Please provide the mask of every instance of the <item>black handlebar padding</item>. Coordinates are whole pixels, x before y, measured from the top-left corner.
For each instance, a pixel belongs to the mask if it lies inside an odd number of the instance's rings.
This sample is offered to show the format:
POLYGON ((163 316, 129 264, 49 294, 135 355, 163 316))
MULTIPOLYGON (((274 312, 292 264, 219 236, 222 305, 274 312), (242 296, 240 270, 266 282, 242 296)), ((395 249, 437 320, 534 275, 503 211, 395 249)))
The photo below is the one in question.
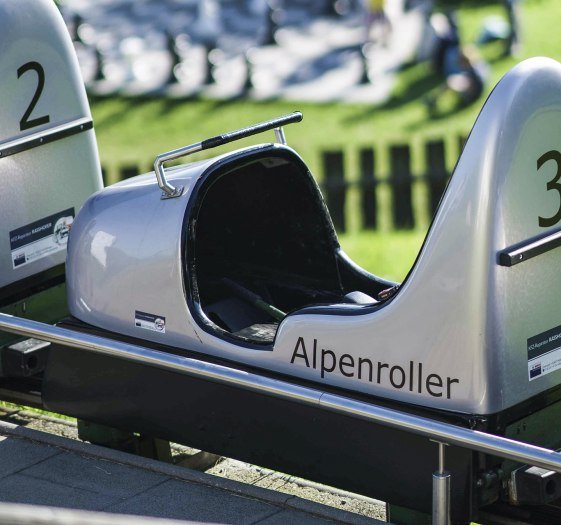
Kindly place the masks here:
POLYGON ((233 141, 238 140, 289 124, 302 121, 303 117, 302 113, 297 111, 287 115, 268 121, 260 123, 238 130, 222 134, 205 140, 201 142, 201 149, 203 150, 212 148, 226 144, 233 141))

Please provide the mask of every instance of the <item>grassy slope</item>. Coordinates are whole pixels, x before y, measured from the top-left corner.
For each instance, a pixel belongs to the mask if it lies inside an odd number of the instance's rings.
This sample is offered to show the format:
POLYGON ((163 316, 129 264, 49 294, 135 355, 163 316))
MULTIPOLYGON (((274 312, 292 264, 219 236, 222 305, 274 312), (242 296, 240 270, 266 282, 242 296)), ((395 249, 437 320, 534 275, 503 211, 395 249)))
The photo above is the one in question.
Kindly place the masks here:
MULTIPOLYGON (((445 118, 429 120, 421 96, 437 84, 425 63, 402 70, 392 99, 382 107, 363 105, 322 104, 318 105, 279 101, 263 102, 240 101, 222 102, 203 100, 176 101, 158 100, 109 99, 94 101, 92 106, 102 161, 111 170, 125 164, 141 165, 146 171, 157 154, 213 135, 298 109, 305 114, 304 122, 286 129, 288 140, 300 153, 316 174, 321 173, 319 152, 330 148, 345 149, 351 174, 356 176, 356 153, 360 146, 381 146, 377 159, 379 173, 385 173, 386 160, 383 145, 394 142, 409 142, 413 144, 413 163, 419 172, 422 152, 420 146, 426 139, 446 137, 451 168, 457 157, 457 137, 468 133, 482 104, 477 103, 445 118)), ((502 75, 520 59, 538 55, 561 59, 561 36, 557 22, 561 15, 559 0, 526 0, 522 2, 523 52, 519 59, 500 58, 501 45, 491 44, 482 51, 492 67, 492 75, 487 91, 489 92, 502 75)), ((395 279, 401 279, 412 263, 422 241, 428 218, 424 218, 421 230, 397 235, 366 233, 357 233, 357 219, 350 214, 351 234, 341 237, 342 244, 352 257, 370 270, 395 279)), ((492 15, 504 15, 498 2, 481 3, 471 2, 460 11, 459 20, 464 42, 474 41, 484 19, 492 15)))
POLYGON ((425 231, 414 231, 412 232, 355 232, 340 236, 340 242, 347 254, 356 262, 369 271, 395 281, 401 282, 409 271, 416 257, 425 236, 425 231))
MULTIPOLYGON (((445 119, 429 120, 420 98, 436 82, 430 76, 426 65, 420 64, 402 72, 392 100, 380 108, 363 105, 322 104, 318 105, 279 101, 263 102, 240 101, 222 102, 203 100, 176 101, 107 99, 93 102, 92 106, 103 162, 109 165, 140 161, 146 165, 157 153, 248 124, 298 109, 304 111, 305 119, 303 123, 286 129, 289 141, 294 144, 314 169, 318 167, 317 151, 328 148, 349 148, 356 149, 356 145, 382 144, 395 141, 417 141, 422 137, 442 137, 468 133, 480 107, 479 103, 464 109, 445 119)), ((523 12, 524 45, 522 58, 539 54, 561 59, 561 34, 558 30, 556 13, 559 9, 558 0, 526 0, 522 2, 523 12)), ((496 1, 487 6, 465 7, 460 14, 460 22, 463 38, 466 42, 473 41, 484 18, 491 15, 504 13, 496 1)), ((483 52, 492 64, 492 78, 488 88, 488 92, 496 82, 517 60, 498 58, 501 46, 489 45, 483 52)))

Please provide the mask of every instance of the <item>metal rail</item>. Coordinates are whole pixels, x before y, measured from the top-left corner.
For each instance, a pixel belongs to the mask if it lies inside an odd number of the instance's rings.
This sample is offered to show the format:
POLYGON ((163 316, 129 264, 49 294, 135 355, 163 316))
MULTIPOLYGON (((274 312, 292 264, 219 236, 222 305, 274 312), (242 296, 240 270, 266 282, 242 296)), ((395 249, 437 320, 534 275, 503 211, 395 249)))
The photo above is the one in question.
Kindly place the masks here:
POLYGON ((238 387, 268 395, 309 405, 353 417, 374 421, 383 425, 414 433, 442 443, 458 446, 555 471, 561 473, 561 453, 506 438, 468 429, 391 409, 351 399, 306 387, 215 364, 170 354, 164 352, 74 331, 0 313, 0 330, 28 337, 33 337, 47 341, 132 361, 238 387))
POLYGON ((53 326, 0 313, 0 330, 28 337, 32 337, 58 344, 98 353, 229 385, 345 415, 375 422, 379 424, 420 435, 439 443, 439 454, 438 469, 433 476, 433 524, 447 525, 449 521, 449 502, 450 478, 444 466, 444 444, 453 445, 539 467, 561 473, 561 454, 552 450, 414 415, 302 386, 215 364, 170 354, 164 352, 53 326))

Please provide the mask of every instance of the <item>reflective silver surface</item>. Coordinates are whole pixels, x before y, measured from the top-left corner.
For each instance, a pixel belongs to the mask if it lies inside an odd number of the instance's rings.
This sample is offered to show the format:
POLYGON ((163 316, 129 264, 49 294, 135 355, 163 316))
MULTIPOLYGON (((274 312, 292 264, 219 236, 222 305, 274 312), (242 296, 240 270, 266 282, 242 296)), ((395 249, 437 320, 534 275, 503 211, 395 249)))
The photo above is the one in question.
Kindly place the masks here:
POLYGON ((275 134, 276 142, 280 144, 285 145, 287 144, 286 137, 284 131, 285 130, 281 127, 274 129, 275 134))
POLYGON ((164 169, 164 163, 169 161, 178 159, 202 150, 202 145, 200 142, 195 144, 184 147, 158 155, 154 163, 154 168, 159 187, 163 192, 167 198, 172 198, 179 197, 184 189, 179 187, 178 188, 174 187, 167 182, 164 169))
POLYGON ((181 348, 186 348, 317 382, 419 405, 472 414, 494 414, 553 388, 561 382, 561 343, 558 365, 543 368, 538 376, 530 376, 529 341, 561 326, 561 281, 558 277, 561 249, 555 249, 511 268, 498 265, 499 253, 528 239, 554 232, 558 225, 544 226, 542 219, 561 217, 561 193, 550 187, 561 168, 553 159, 539 167, 539 160, 550 151, 558 151, 561 132, 561 65, 551 60, 541 58, 525 61, 508 73, 491 94, 475 124, 414 267, 396 295, 379 309, 362 310, 362 315, 346 315, 356 307, 340 305, 341 314, 291 312, 279 325, 273 349, 258 351, 223 339, 199 327, 186 301, 183 270, 184 252, 184 219, 196 180, 213 162, 227 162, 230 155, 252 155, 252 148, 166 171, 167 178, 185 189, 180 197, 163 203, 153 175, 138 177, 101 192, 90 199, 73 226, 68 261, 69 305, 74 316, 101 328, 181 348), (165 319, 165 331, 140 330, 135 324, 135 310, 165 319))
POLYGON ((438 472, 433 474, 433 487, 432 518, 432 525, 448 525, 451 523, 450 516, 450 487, 451 477, 449 473, 445 472, 438 472))
MULTIPOLYGON (((49 135, 74 124, 92 120, 74 50, 67 30, 57 9, 51 0, 10 0, 0 2, 0 129, 0 151, 43 136, 46 143, 49 135)), ((94 132, 89 130, 0 159, 0 288, 65 262, 66 250, 42 256, 39 252, 35 261, 14 268, 10 233, 35 222, 72 208, 77 212, 86 198, 101 187, 101 177, 94 132)))

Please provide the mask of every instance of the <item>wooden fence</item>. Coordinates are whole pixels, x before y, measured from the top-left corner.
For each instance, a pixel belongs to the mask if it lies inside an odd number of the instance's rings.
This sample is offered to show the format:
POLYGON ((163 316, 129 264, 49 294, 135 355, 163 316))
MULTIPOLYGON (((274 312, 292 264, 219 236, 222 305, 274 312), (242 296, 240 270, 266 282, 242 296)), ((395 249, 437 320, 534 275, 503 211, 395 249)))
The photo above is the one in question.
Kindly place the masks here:
MULTIPOLYGON (((380 217, 383 213, 391 215, 391 226, 397 230, 411 229, 419 224, 418 215, 423 215, 414 205, 413 188, 415 184, 424 184, 426 197, 423 201, 426 208, 424 216, 433 217, 451 174, 447 167, 445 145, 445 140, 432 140, 424 143, 424 168, 421 173, 414 174, 412 170, 412 149, 410 145, 404 144, 390 145, 388 151, 389 172, 385 176, 379 177, 376 171, 377 150, 373 148, 363 148, 358 151, 358 173, 349 174, 346 168, 345 152, 333 150, 321 153, 321 173, 319 179, 334 224, 339 233, 347 230, 347 216, 348 196, 351 191, 358 191, 358 209, 360 217, 360 228, 365 229, 377 229, 380 225, 380 217), (389 189, 391 196, 389 205, 382 209, 379 204, 379 188, 384 185, 389 189)), ((138 166, 130 165, 120 167, 116 179, 123 180, 154 168, 147 164, 146 169, 138 166)), ((465 143, 465 138, 460 137, 458 141, 458 157, 465 143)), ((105 183, 107 183, 106 171, 103 170, 105 183)))
MULTIPOLYGON (((349 191, 355 186, 359 193, 360 225, 362 229, 378 229, 381 212, 391 213, 391 226, 396 230, 411 229, 418 225, 417 212, 414 205, 413 188, 415 184, 425 184, 427 198, 423 200, 426 207, 425 216, 432 217, 438 206, 451 174, 447 167, 445 145, 445 140, 432 140, 424 143, 424 168, 421 173, 413 174, 410 145, 390 145, 388 153, 389 173, 384 177, 379 177, 375 169, 377 151, 373 148, 363 148, 358 153, 358 177, 353 180, 346 174, 344 153, 340 151, 331 151, 322 153, 323 183, 322 185, 334 225, 338 231, 343 232, 347 229, 346 220, 347 216, 346 209, 349 191), (378 190, 383 185, 387 185, 391 195, 389 209, 380 210, 378 190)), ((458 141, 458 156, 462 149, 466 139, 461 136, 458 141)))

